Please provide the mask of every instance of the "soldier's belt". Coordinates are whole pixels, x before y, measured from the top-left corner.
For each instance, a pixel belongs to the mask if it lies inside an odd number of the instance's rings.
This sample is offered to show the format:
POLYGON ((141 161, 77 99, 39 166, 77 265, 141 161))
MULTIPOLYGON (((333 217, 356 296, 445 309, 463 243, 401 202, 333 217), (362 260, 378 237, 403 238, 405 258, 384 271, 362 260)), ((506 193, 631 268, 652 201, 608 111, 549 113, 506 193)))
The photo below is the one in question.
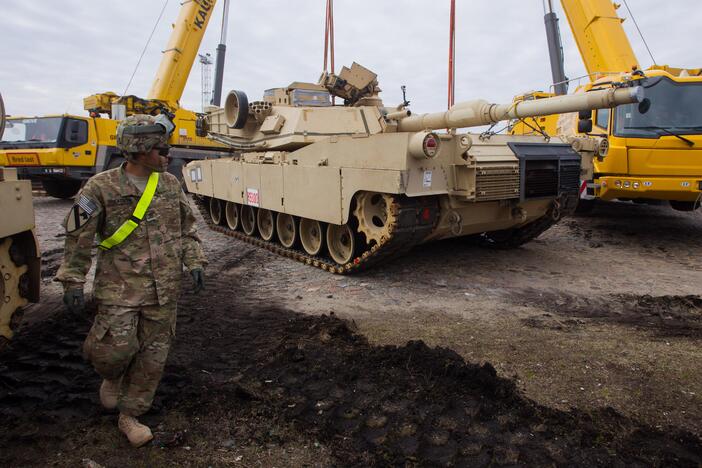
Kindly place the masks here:
POLYGON ((143 218, 151 203, 159 180, 159 173, 154 171, 150 175, 145 188, 130 218, 123 223, 111 236, 103 240, 98 246, 101 250, 108 250, 121 243, 137 228, 143 218))

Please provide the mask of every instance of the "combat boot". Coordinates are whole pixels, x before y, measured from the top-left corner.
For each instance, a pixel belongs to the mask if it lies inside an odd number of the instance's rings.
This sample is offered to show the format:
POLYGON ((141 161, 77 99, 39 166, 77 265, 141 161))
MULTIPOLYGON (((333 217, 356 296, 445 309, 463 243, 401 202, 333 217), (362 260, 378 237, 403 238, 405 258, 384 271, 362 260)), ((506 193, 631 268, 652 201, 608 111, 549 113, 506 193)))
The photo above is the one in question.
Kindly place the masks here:
POLYGON ((121 383, 121 379, 113 381, 104 379, 100 387, 99 394, 100 399, 102 406, 106 409, 111 410, 117 407, 120 390, 121 383))
POLYGON ((126 435, 130 442, 135 447, 140 447, 153 439, 152 433, 149 427, 138 422, 136 418, 120 413, 118 424, 119 429, 126 435))

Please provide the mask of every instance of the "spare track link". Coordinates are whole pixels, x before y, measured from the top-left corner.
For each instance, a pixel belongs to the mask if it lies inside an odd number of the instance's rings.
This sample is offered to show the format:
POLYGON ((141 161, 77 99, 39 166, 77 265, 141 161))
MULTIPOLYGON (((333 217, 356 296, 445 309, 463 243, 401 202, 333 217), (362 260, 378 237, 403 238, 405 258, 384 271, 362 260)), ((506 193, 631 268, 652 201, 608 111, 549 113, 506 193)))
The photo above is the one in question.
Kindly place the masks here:
POLYGON ((379 244, 375 244, 347 264, 339 265, 326 258, 318 256, 311 256, 302 250, 284 247, 274 242, 265 241, 259 238, 247 235, 240 231, 234 231, 226 227, 214 224, 210 216, 206 202, 206 197, 194 196, 195 201, 206 223, 213 230, 268 250, 281 256, 291 258, 303 263, 337 274, 352 274, 399 256, 413 248, 428 236, 435 226, 439 218, 439 208, 437 200, 427 197, 410 198, 399 195, 394 197, 393 203, 390 209, 396 211, 396 223, 389 227, 390 237, 382 239, 379 244))

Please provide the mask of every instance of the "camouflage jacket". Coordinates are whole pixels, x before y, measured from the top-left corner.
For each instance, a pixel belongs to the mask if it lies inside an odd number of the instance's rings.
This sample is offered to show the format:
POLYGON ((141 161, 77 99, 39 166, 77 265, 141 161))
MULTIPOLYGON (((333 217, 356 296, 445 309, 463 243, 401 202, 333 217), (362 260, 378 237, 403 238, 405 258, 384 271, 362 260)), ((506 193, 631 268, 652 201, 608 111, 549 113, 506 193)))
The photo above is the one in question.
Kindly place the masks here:
MULTIPOLYGON (((152 201, 141 223, 123 242, 107 251, 98 249, 94 295, 101 303, 109 305, 137 306, 152 304, 164 305, 178 300, 183 264, 190 270, 204 267, 206 262, 195 227, 195 219, 187 199, 177 179, 169 173, 162 173, 152 201)), ((132 214, 141 194, 135 185, 127 178, 124 166, 94 175, 86 184, 63 224, 67 227, 64 260, 55 278, 67 287, 82 287, 91 265, 91 252, 95 245, 96 233, 100 240, 110 237, 132 214)))

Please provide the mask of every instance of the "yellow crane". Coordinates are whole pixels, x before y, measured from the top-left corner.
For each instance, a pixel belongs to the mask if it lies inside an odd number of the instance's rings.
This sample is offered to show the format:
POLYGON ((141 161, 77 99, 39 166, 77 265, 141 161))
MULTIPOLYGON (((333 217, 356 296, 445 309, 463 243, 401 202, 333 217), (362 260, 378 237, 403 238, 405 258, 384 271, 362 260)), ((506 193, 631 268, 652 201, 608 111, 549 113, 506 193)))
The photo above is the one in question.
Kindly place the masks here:
MULTIPOLYGON (((583 181, 582 204, 588 208, 596 197, 606 201, 618 199, 639 201, 656 200, 668 200, 673 208, 686 211, 699 207, 702 190, 702 82, 702 68, 687 69, 655 64, 642 71, 617 12, 619 5, 608 0, 560 0, 589 77, 589 83, 578 88, 576 93, 616 86, 634 80, 645 88, 650 106, 645 113, 638 112, 634 104, 621 106, 614 110, 603 109, 579 115, 579 120, 561 118, 559 132, 601 135, 607 138, 608 150, 595 159, 592 180, 583 181)), ((538 122, 527 122, 533 129, 522 124, 514 127, 513 133, 528 133, 535 130, 555 130, 555 117, 538 122)), ((523 99, 546 97, 549 93, 517 97, 523 99)))
POLYGON ((207 138, 203 120, 199 114, 181 107, 179 102, 217 0, 185 0, 182 5, 147 99, 131 96, 122 96, 109 92, 91 95, 84 99, 84 107, 89 113, 89 117, 65 114, 36 117, 10 117, 0 140, 0 166, 16 166, 21 177, 40 181, 49 195, 60 198, 69 198, 76 194, 83 181, 100 171, 118 166, 124 160, 115 145, 118 120, 129 114, 166 112, 172 115, 176 129, 171 137, 172 161, 168 171, 181 178, 181 167, 189 161, 228 154, 228 150, 221 145, 207 138))

